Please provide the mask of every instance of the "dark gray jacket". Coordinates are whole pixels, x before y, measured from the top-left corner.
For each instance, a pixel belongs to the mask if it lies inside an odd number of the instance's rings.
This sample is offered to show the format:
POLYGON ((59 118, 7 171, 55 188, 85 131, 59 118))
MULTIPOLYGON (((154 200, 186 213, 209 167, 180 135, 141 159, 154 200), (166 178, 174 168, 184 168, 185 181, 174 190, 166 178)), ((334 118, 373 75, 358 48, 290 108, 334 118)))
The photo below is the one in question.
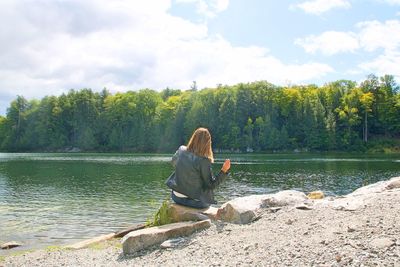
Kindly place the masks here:
POLYGON ((172 163, 175 167, 175 170, 166 181, 166 185, 173 190, 177 192, 185 195, 192 199, 196 199, 208 204, 215 204, 213 188, 214 189, 229 176, 221 171, 215 177, 212 172, 211 163, 209 159, 204 157, 199 157, 188 151, 187 151, 185 146, 181 146, 176 152, 172 159, 172 163))

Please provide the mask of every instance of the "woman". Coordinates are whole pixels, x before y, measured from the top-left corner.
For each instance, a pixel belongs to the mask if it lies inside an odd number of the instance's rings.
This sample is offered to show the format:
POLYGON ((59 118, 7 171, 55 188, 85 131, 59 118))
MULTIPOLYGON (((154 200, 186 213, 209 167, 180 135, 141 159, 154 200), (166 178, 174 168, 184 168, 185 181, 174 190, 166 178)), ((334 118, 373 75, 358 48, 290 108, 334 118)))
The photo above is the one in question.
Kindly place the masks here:
POLYGON ((228 172, 230 168, 230 159, 226 160, 217 176, 213 176, 211 165, 214 161, 211 145, 211 136, 209 132, 206 128, 198 128, 193 134, 187 146, 181 146, 176 152, 172 159, 175 170, 168 179, 166 183, 168 187, 172 189, 171 198, 178 204, 198 208, 205 208, 215 203, 213 190, 228 176, 228 172))

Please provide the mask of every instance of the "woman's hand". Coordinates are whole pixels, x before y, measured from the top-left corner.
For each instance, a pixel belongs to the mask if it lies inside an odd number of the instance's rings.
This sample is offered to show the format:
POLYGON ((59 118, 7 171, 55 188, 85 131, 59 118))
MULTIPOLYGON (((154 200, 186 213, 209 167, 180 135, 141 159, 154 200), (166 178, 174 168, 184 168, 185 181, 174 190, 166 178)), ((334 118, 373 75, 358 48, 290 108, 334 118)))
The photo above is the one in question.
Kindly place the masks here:
POLYGON ((226 159, 221 169, 222 172, 227 173, 229 171, 230 167, 230 159, 226 159))

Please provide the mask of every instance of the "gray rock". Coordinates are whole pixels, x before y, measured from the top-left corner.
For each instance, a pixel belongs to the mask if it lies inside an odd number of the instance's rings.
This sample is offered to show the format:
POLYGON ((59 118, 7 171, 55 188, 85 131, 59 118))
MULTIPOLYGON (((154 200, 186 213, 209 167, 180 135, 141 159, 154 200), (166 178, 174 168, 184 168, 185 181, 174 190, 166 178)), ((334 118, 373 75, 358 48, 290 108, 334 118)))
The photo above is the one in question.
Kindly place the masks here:
POLYGON ((296 220, 294 220, 290 219, 285 222, 287 225, 292 225, 296 220))
POLYGON ((347 195, 342 197, 337 197, 328 201, 326 199, 314 204, 314 206, 325 206, 330 207, 337 210, 352 211, 361 210, 359 209, 365 208, 367 202, 376 194, 382 193, 388 190, 393 189, 400 188, 400 177, 395 177, 387 181, 382 181, 362 187, 347 195))
POLYGON ((296 205, 296 209, 305 210, 312 210, 313 208, 313 207, 308 205, 302 204, 298 205, 296 205))
MULTIPOLYGON (((246 224, 260 218, 263 209, 274 207, 293 206, 303 206, 310 201, 304 193, 298 191, 292 190, 285 190, 275 194, 259 195, 253 195, 244 197, 240 197, 227 202, 221 206, 217 213, 217 219, 224 221, 233 223, 238 224, 246 224)), ((306 209, 309 209, 308 205, 306 209)))
POLYGON ((391 190, 389 189, 393 189, 400 188, 400 177, 395 177, 390 180, 389 181, 386 187, 386 189, 391 190))
POLYGON ((131 232, 123 237, 122 241, 123 251, 124 254, 130 254, 140 250, 144 249, 153 245, 159 244, 170 238, 182 236, 186 236, 191 234, 198 230, 204 229, 210 227, 211 223, 210 220, 203 220, 205 221, 193 222, 184 222, 174 223, 156 227, 147 228, 140 230, 131 232))
POLYGON ((193 221, 200 221, 210 219, 216 220, 215 219, 218 209, 214 207, 210 207, 205 209, 197 209, 185 206, 179 205, 174 203, 170 203, 168 207, 168 215, 170 218, 172 222, 193 221))
POLYGON ((276 213, 278 211, 282 209, 282 207, 272 207, 267 210, 272 213, 276 213))
POLYGON ((183 244, 185 240, 186 239, 179 237, 181 238, 176 238, 167 240, 162 243, 161 243, 160 247, 163 248, 172 248, 177 247, 183 244))
POLYGON ((91 245, 104 241, 109 240, 115 237, 115 233, 109 233, 111 234, 107 234, 99 236, 86 240, 73 244, 65 246, 65 248, 70 249, 80 249, 85 248, 91 245))
POLYGON ((132 226, 131 226, 125 229, 121 230, 117 232, 116 232, 114 237, 117 238, 122 237, 129 233, 130 232, 138 230, 143 229, 146 227, 146 224, 137 224, 132 226))
POLYGON ((376 249, 382 249, 390 247, 396 243, 390 238, 386 237, 379 237, 374 239, 370 242, 370 246, 376 249))
POLYGON ((354 211, 363 208, 365 205, 364 201, 362 198, 352 197, 347 197, 343 198, 340 198, 328 204, 334 209, 339 210, 350 211, 354 211))
POLYGON ((301 205, 309 202, 309 200, 306 195, 302 192, 301 192, 294 190, 286 190, 270 195, 264 195, 266 196, 263 200, 263 206, 274 207, 290 206, 301 205))
POLYGON ((17 247, 22 246, 22 244, 15 241, 9 241, 11 242, 7 242, 1 245, 0 248, 4 250, 5 249, 9 249, 17 247))
POLYGON ((242 197, 234 199, 222 205, 220 209, 218 209, 217 218, 223 221, 239 224, 246 224, 251 222, 258 218, 260 214, 262 207, 264 207, 263 200, 265 199, 265 195, 252 195, 250 196, 242 197))
POLYGON ((395 177, 387 181, 382 181, 372 184, 362 187, 356 190, 352 193, 347 196, 367 195, 373 193, 380 193, 385 191, 389 189, 399 188, 400 186, 400 177, 395 177))
POLYGON ((347 226, 347 232, 351 233, 349 232, 355 232, 356 231, 356 227, 352 226, 347 226))
POLYGON ((258 216, 257 210, 253 210, 249 209, 244 206, 235 205, 234 203, 225 203, 218 212, 218 218, 219 218, 224 221, 233 223, 238 224, 246 224, 251 222, 255 220, 258 216))

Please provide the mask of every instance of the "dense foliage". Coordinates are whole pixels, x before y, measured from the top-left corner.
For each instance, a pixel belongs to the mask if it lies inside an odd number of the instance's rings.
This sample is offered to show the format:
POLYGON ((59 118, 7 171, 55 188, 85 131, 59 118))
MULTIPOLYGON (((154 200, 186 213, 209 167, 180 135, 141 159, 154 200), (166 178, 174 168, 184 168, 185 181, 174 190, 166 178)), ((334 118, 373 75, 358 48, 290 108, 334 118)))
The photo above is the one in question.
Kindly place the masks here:
POLYGON ((371 74, 366 80, 358 85, 353 81, 342 80, 326 84, 319 87, 314 85, 302 86, 279 87, 265 81, 199 90, 194 89, 185 91, 166 89, 161 92, 146 89, 135 92, 131 91, 112 95, 106 90, 96 93, 89 89, 73 90, 60 96, 47 96, 40 100, 27 100, 20 95, 10 104, 6 117, 0 117, 0 149, 4 151, 65 151, 72 148, 78 148, 84 151, 123 151, 140 152, 173 151, 180 145, 186 143, 190 135, 197 126, 209 127, 213 137, 213 148, 219 150, 243 151, 305 150, 365 150, 372 143, 384 140, 397 140, 400 136, 400 98, 399 89, 392 76, 387 75, 379 78, 371 74))

